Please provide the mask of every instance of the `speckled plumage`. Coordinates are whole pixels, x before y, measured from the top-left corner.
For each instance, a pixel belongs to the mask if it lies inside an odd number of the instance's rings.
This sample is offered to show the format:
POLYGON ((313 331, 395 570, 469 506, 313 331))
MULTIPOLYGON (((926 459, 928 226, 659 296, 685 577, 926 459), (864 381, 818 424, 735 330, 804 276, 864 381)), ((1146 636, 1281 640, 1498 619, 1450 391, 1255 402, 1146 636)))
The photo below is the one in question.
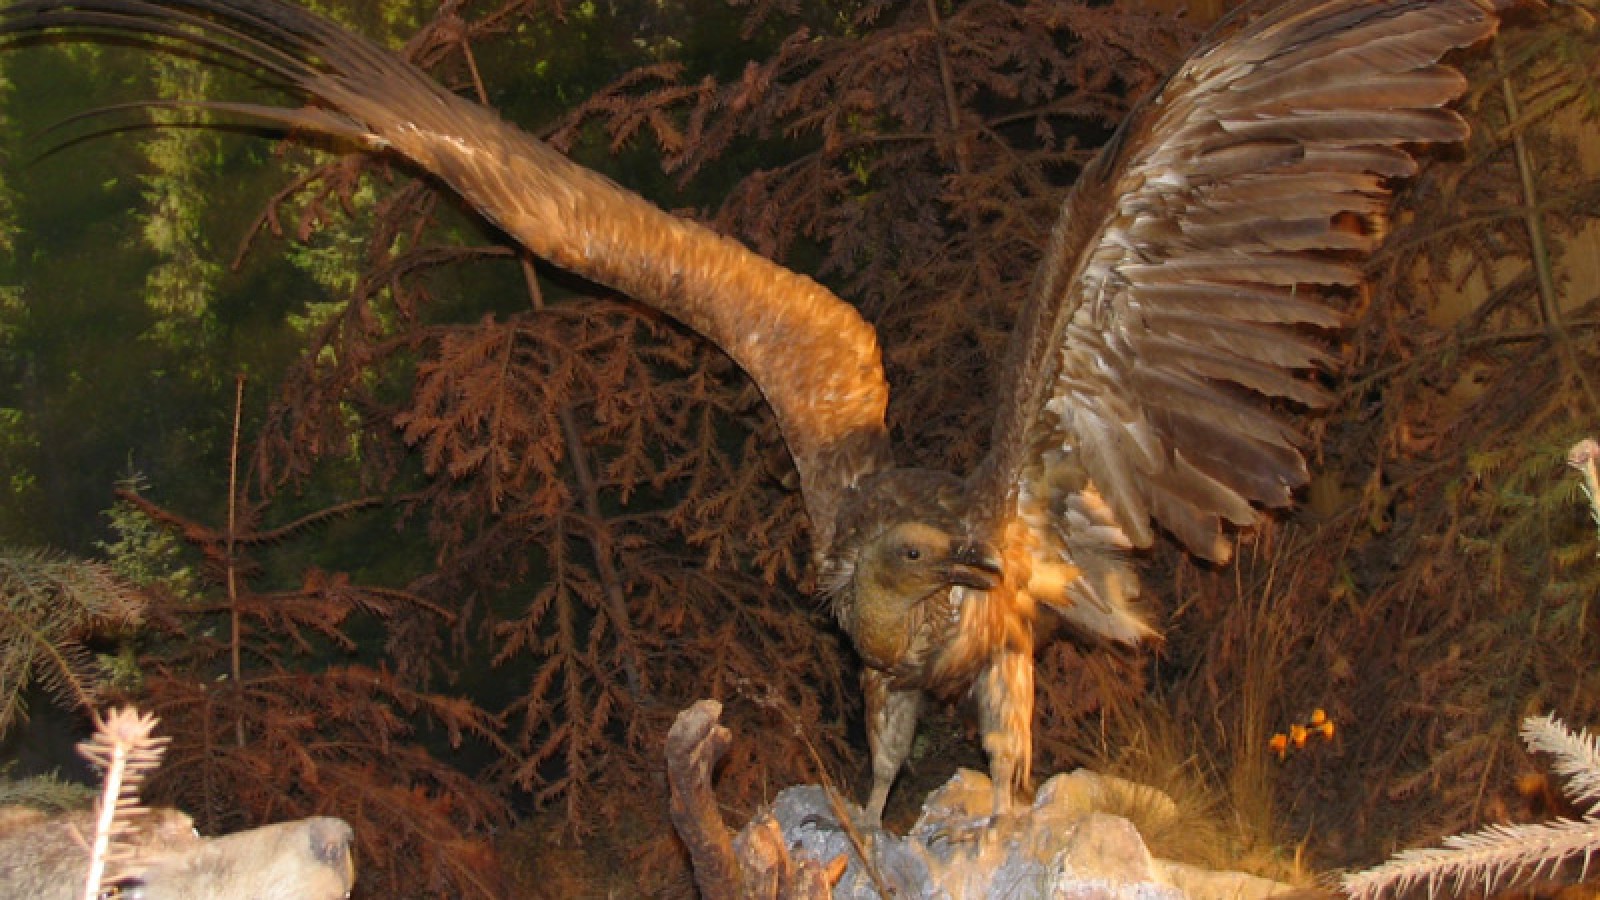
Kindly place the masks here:
POLYGON ((884 417, 888 395, 874 329, 826 288, 694 223, 673 217, 434 82, 401 58, 281 0, 23 0, 0 11, 0 33, 34 33, 57 26, 159 34, 234 55, 317 98, 324 107, 295 109, 216 103, 214 109, 331 135, 402 156, 450 186, 530 252, 665 311, 717 343, 752 376, 773 408, 797 467, 816 542, 820 581, 863 659, 874 782, 866 813, 875 820, 910 746, 922 695, 974 695, 1001 813, 1030 778, 1034 632, 1042 605, 1089 634, 1133 644, 1155 633, 1137 610, 1138 583, 1123 553, 1152 542, 1157 522, 1197 555, 1221 562, 1232 552, 1222 523, 1247 527, 1308 479, 1297 436, 1260 398, 1319 405, 1326 396, 1303 372, 1329 363, 1305 329, 1337 327, 1340 318, 1319 302, 1323 292, 1359 283, 1361 259, 1382 240, 1390 180, 1416 171, 1408 145, 1464 139, 1466 124, 1445 107, 1466 85, 1439 57, 1494 32, 1497 0, 1255 0, 1229 19, 1127 121, 1071 190, 1000 370, 990 455, 966 476, 893 468, 884 417))

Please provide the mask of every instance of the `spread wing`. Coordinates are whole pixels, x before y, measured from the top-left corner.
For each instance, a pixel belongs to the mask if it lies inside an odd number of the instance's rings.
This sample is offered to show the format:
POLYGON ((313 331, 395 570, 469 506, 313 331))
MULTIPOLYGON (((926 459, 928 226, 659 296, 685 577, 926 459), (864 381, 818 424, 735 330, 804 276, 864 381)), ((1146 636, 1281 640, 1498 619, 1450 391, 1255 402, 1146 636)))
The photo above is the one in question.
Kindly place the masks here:
POLYGON ((1269 409, 1269 398, 1319 407, 1328 397, 1307 374, 1330 362, 1314 333, 1341 322, 1320 300, 1325 291, 1357 285, 1363 260, 1383 237, 1391 180, 1416 171, 1407 145, 1464 140, 1468 126, 1445 106, 1466 88, 1461 74, 1437 63, 1443 54, 1491 35, 1497 20, 1491 0, 1292 0, 1272 10, 1257 2, 1240 11, 1132 115, 1071 191, 1013 340, 990 456, 974 476, 987 521, 997 524, 1019 514, 1035 534, 1036 592, 1094 631, 1133 641, 1148 629, 1119 611, 1135 587, 1119 549, 1150 544, 1156 521, 1200 557, 1224 562, 1232 551, 1220 523, 1253 524, 1261 506, 1283 506, 1308 478, 1297 434, 1269 409), (1049 573, 1064 557, 1087 578, 1055 577, 1069 593, 1062 597, 1049 573))
POLYGON ((196 104, 229 114, 332 136, 369 148, 393 151, 443 181, 527 250, 552 263, 659 309, 713 340, 754 379, 773 409, 797 466, 817 545, 825 549, 831 541, 840 493, 861 476, 887 467, 889 457, 884 418, 888 394, 875 332, 852 307, 809 278, 792 272, 695 223, 670 215, 632 192, 574 163, 486 109, 453 94, 396 54, 300 8, 275 0, 30 0, 0 9, 0 34, 29 35, 53 28, 154 36, 187 43, 213 55, 238 60, 322 104, 319 108, 287 109, 243 103, 196 104))

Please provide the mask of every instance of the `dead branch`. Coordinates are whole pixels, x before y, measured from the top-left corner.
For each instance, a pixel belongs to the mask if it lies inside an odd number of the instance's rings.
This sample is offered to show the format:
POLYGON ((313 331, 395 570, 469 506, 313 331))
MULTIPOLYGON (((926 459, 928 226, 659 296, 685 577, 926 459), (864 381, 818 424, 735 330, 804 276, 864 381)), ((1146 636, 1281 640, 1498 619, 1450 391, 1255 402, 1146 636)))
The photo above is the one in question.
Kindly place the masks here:
POLYGON ((671 788, 671 818, 689 852, 697 884, 704 900, 737 900, 741 898, 772 898, 776 900, 823 900, 831 895, 832 885, 844 871, 844 857, 825 865, 807 857, 791 858, 777 821, 767 812, 757 816, 735 838, 722 820, 711 784, 713 771, 731 743, 730 731, 719 724, 721 703, 705 698, 678 714, 668 734, 666 748, 668 775, 671 788))
POLYGON ((666 747, 671 816, 674 826, 689 852, 697 883, 705 900, 734 900, 741 896, 738 867, 733 854, 732 835, 722 820, 711 784, 713 770, 731 743, 731 733, 719 723, 721 703, 705 698, 677 715, 667 737, 666 747))

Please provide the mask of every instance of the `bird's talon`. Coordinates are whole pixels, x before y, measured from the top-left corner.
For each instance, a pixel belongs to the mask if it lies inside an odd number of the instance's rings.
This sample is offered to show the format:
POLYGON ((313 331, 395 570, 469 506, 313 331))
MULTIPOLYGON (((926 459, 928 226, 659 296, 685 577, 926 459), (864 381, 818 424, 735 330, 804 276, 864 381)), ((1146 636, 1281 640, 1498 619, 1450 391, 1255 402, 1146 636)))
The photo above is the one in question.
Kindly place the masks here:
POLYGON ((807 816, 802 819, 800 823, 801 827, 810 827, 818 829, 837 830, 840 824, 832 817, 821 813, 816 813, 807 816))
POLYGON ((996 834, 1009 834, 1012 829, 1007 825, 1017 818, 1011 815, 986 815, 966 819, 946 822, 931 828, 923 842, 930 846, 937 844, 988 844, 996 834))

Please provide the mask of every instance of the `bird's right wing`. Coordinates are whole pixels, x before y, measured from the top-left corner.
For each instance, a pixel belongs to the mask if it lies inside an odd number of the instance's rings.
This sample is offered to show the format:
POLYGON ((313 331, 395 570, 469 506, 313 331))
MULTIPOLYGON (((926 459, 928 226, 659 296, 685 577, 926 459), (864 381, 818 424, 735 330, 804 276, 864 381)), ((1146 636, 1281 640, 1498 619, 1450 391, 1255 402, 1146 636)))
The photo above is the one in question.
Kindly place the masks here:
POLYGON ((990 452, 972 490, 991 524, 1021 519, 1032 532, 1037 594, 1092 630, 1131 641, 1148 631, 1123 602, 1134 584, 1118 548, 1149 545, 1158 522, 1197 556, 1223 562, 1232 549, 1221 523, 1245 526, 1258 522, 1261 506, 1284 506, 1307 477, 1298 435, 1266 401, 1279 398, 1314 408, 1327 398, 1310 374, 1331 361, 1311 331, 1337 326, 1340 318, 1320 301, 1328 292, 1360 283, 1363 262, 1384 236, 1392 182, 1415 171, 1410 145, 1461 141, 1469 129, 1447 105, 1467 88, 1464 78, 1440 57, 1494 33, 1500 0, 1259 0, 1243 7, 1135 111, 1080 179, 1065 204, 1033 292, 1016 325, 990 452))
POLYGON ((855 309, 807 276, 799 275, 696 223, 669 214, 632 192, 571 161, 489 110, 459 97, 392 52, 283 0, 23 0, 0 9, 0 35, 33 35, 59 28, 95 34, 145 35, 187 43, 213 56, 238 60, 319 102, 322 107, 291 109, 243 103, 194 104, 245 118, 321 133, 376 150, 391 150, 443 181, 528 251, 558 266, 662 310, 715 342, 752 377, 773 409, 797 467, 818 550, 829 547, 841 494, 860 477, 886 467, 890 458, 884 420, 888 394, 876 334, 855 309))

